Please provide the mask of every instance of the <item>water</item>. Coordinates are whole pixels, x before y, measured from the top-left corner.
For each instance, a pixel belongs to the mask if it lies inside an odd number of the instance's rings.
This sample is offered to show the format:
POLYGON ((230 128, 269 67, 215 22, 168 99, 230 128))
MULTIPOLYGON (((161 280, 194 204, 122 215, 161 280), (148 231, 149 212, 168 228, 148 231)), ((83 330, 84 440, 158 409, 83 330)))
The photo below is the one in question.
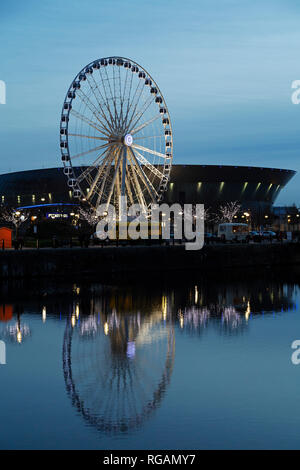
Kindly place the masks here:
POLYGON ((254 280, 216 280, 186 279, 182 274, 174 281, 170 279, 155 283, 150 280, 129 285, 88 281, 70 282, 18 283, 2 285, 2 298, 0 308, 0 338, 6 343, 6 365, 0 365, 0 449, 155 449, 300 448, 300 366, 293 365, 291 343, 300 337, 298 275, 292 274, 287 278, 271 279, 271 274, 254 280))

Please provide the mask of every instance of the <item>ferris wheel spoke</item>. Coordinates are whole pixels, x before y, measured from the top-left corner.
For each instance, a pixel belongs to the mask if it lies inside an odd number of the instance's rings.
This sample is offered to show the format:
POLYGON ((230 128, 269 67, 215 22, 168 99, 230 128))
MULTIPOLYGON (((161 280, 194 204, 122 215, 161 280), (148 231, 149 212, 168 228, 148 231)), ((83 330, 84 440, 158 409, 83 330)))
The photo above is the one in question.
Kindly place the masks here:
POLYGON ((115 67, 113 67, 113 86, 114 92, 112 93, 111 85, 110 82, 107 71, 107 67, 106 66, 105 71, 106 75, 110 91, 111 97, 111 98, 113 102, 115 113, 115 122, 116 124, 118 120, 119 122, 118 115, 116 104, 116 98, 115 79, 115 67))
MULTIPOLYGON (((123 106, 125 99, 126 89, 128 78, 128 74, 129 68, 127 68, 125 81, 124 86, 122 97, 121 104, 121 113, 122 117, 121 122, 121 127, 123 127, 124 120, 123 111, 123 106)), ((133 75, 134 74, 131 74, 131 79, 133 75)))
POLYGON ((140 205, 145 213, 147 212, 147 205, 139 182, 134 168, 134 165, 130 165, 132 178, 133 178, 135 191, 136 191, 136 195, 140 205))
MULTIPOLYGON (((119 125, 121 129, 121 123, 123 120, 123 97, 121 81, 121 69, 119 66, 119 83, 120 101, 120 108, 119 125)), ((124 85, 124 90, 125 90, 127 78, 128 72, 128 68, 127 70, 126 77, 124 85)))
POLYGON ((94 136, 83 135, 83 134, 68 133, 68 136, 72 136, 77 137, 93 139, 98 140, 103 140, 107 142, 108 139, 106 138, 94 136))
POLYGON ((87 82, 89 86, 89 88, 93 95, 96 101, 98 106, 99 106, 100 110, 98 110, 94 103, 90 100, 90 97, 83 93, 81 89, 80 88, 80 92, 82 92, 87 100, 89 100, 89 101, 91 105, 95 110, 95 112, 96 112, 100 111, 100 115, 103 117, 109 127, 110 123, 107 119, 106 115, 99 100, 97 95, 96 94, 95 89, 93 86, 89 77, 95 82, 93 75, 86 74, 87 80, 87 82))
POLYGON ((132 116, 131 120, 129 123, 128 127, 130 127, 131 124, 134 119, 135 119, 134 124, 131 126, 135 127, 136 125, 140 120, 142 116, 143 116, 150 106, 154 101, 155 98, 151 96, 150 97, 149 99, 148 99, 143 103, 141 111, 140 111, 132 116))
POLYGON ((100 146, 96 147, 93 148, 70 157, 71 159, 72 160, 76 158, 78 158, 91 153, 101 149, 107 147, 111 146, 113 144, 107 143, 109 144, 104 144, 100 146))
MULTIPOLYGON (((129 128, 132 121, 132 119, 135 113, 141 97, 143 93, 144 90, 142 78, 140 81, 141 85, 142 84, 140 92, 139 92, 137 100, 135 105, 134 105, 132 113, 126 128, 127 129, 129 128)), ((132 106, 134 102, 133 100, 132 104, 132 106)), ((139 86, 140 85, 138 85, 137 90, 139 86)))
MULTIPOLYGON (((116 189, 114 197, 115 203, 115 207, 119 206, 118 205, 119 197, 121 195, 120 182, 120 175, 121 165, 119 165, 118 169, 116 172, 116 176, 115 185, 116 189)), ((115 166, 116 166, 118 162, 116 157, 115 159, 115 166)), ((122 153, 122 150, 121 151, 122 153)))
POLYGON ((147 153, 155 155, 164 159, 166 158, 166 155, 151 149, 137 144, 133 144, 132 147, 139 150, 143 151, 147 153))
MULTIPOLYGON (((89 79, 87 75, 87 80, 89 84, 91 90, 100 108, 102 117, 104 118, 108 126, 110 127, 111 123, 109 122, 105 113, 99 100, 98 99, 97 94, 96 96, 95 90, 91 84, 90 80, 89 79)), ((92 74, 92 79, 93 79, 97 89, 99 90, 96 83, 94 78, 92 74)))
MULTIPOLYGON (((134 202, 138 201, 139 204, 142 205, 140 200, 137 196, 134 178, 133 177, 133 172, 132 165, 130 164, 127 169, 127 181, 129 190, 134 201, 134 202)), ((127 162, 128 163, 130 159, 130 158, 128 155, 127 162)))
MULTIPOLYGON (((101 74, 101 78, 105 95, 105 99, 101 92, 99 87, 96 82, 94 76, 93 77, 94 83, 95 81, 96 89, 97 89, 102 100, 109 114, 112 123, 113 122, 114 122, 109 105, 109 102, 107 97, 106 92, 104 85, 104 83, 102 79, 102 75, 101 74)), ((101 106, 101 109, 105 116, 106 116, 106 114, 101 106)), ((100 69, 99 72, 100 74, 100 69)))
MULTIPOLYGON (((118 131, 120 128, 120 120, 119 115, 117 111, 116 104, 116 79, 117 81, 115 74, 115 67, 113 67, 113 79, 114 95, 114 99, 113 97, 114 102, 115 112, 117 125, 118 131)), ((120 71, 120 67, 118 67, 119 69, 119 73, 120 71)))
POLYGON ((115 182, 119 168, 121 161, 122 157, 121 150, 120 150, 116 166, 115 167, 115 171, 112 179, 108 196, 106 203, 106 212, 110 203, 114 188, 115 182))
POLYGON ((125 145, 123 148, 122 171, 121 172, 121 195, 124 196, 125 196, 125 181, 126 177, 127 161, 127 153, 125 145))
MULTIPOLYGON (((80 94, 77 95, 81 101, 85 104, 95 117, 105 131, 109 133, 111 132, 111 128, 108 124, 108 129, 105 124, 99 119, 99 115, 97 108, 94 105, 86 95, 81 91, 83 90, 79 90, 80 94)), ((103 117, 107 123, 108 122, 106 119, 106 118, 103 117)), ((101 113, 100 113, 101 116, 103 114, 101 113)))
MULTIPOLYGON (((119 131, 121 128, 122 110, 122 99, 121 82, 121 67, 118 67, 118 77, 119 87, 120 101, 120 105, 118 115, 118 121, 119 131)), ((117 78, 116 81, 117 82, 117 78)), ((116 84, 117 87, 117 83, 116 84)))
POLYGON ((161 179, 163 178, 164 174, 160 171, 153 165, 141 154, 136 150, 135 153, 137 158, 140 162, 156 176, 161 179))
POLYGON ((126 99, 127 103, 127 106, 126 113, 122 122, 122 128, 125 125, 128 114, 129 106, 131 95, 132 88, 133 76, 135 74, 131 73, 131 76, 129 89, 128 98, 126 99))
POLYGON ((138 101, 144 89, 142 80, 139 80, 138 84, 133 95, 131 103, 129 107, 129 112, 131 108, 135 106, 135 100, 136 96, 138 96, 137 100, 138 98, 138 101))
POLYGON ((77 179, 78 183, 79 183, 82 181, 95 169, 96 165, 104 154, 109 150, 107 149, 105 149, 96 159, 88 168, 81 173, 77 179))
POLYGON ((134 203, 134 199, 133 198, 131 189, 130 184, 129 174, 128 163, 127 165, 127 169, 125 178, 125 182, 127 193, 128 194, 131 205, 135 204, 134 203))
POLYGON ((140 80, 136 88, 132 98, 131 103, 130 101, 132 88, 133 74, 132 72, 132 74, 130 87, 130 91, 128 101, 127 109, 126 114, 124 118, 123 124, 123 128, 126 125, 127 119, 131 108, 134 102, 135 97, 137 93, 138 89, 141 84, 141 82, 140 80))
MULTIPOLYGON (((94 192, 96 186, 105 168, 107 162, 107 158, 109 158, 109 156, 106 158, 105 158, 101 165, 98 169, 96 176, 93 182, 90 187, 89 193, 87 195, 86 199, 89 200, 92 196, 94 192)), ((107 152, 107 151, 108 150, 104 151, 107 152)))
POLYGON ((99 128, 97 123, 87 118, 76 110, 75 110, 72 108, 70 112, 72 114, 76 117, 95 129, 101 133, 108 136, 108 134, 99 128))
POLYGON ((151 138, 155 139, 156 138, 160 138, 158 139, 162 138, 162 135, 148 135, 150 136, 146 135, 148 136, 143 136, 135 138, 135 141, 140 140, 149 139, 151 138))
MULTIPOLYGON (((110 118, 114 126, 116 126, 116 121, 113 117, 112 112, 109 105, 109 99, 107 95, 106 88, 104 81, 104 79, 102 75, 101 69, 100 67, 99 72, 102 83, 106 100, 106 106, 110 116, 110 118)), ((109 84, 109 88, 110 86, 110 85, 107 73, 106 68, 105 69, 107 77, 107 80, 109 84)), ((112 97, 112 94, 111 95, 112 97)))
POLYGON ((143 170, 140 166, 138 162, 132 149, 130 147, 130 152, 134 163, 135 165, 134 167, 142 180, 148 191, 152 199, 152 202, 156 202, 158 195, 152 184, 143 170))
POLYGON ((134 202, 130 186, 129 174, 128 161, 128 155, 126 154, 126 150, 124 147, 123 152, 122 168, 121 177, 122 185, 120 194, 119 195, 125 196, 125 187, 131 203, 132 204, 134 204, 134 202))
POLYGON ((111 150, 110 155, 106 163, 106 168, 105 173, 101 182, 101 184, 99 192, 97 192, 98 196, 97 197, 97 207, 98 207, 101 201, 103 194, 106 182, 111 170, 112 163, 114 159, 114 151, 112 151, 111 150))
POLYGON ((119 171, 120 173, 120 167, 119 169, 116 176, 116 181, 115 185, 116 189, 115 194, 115 207, 118 207, 119 198, 121 194, 120 183, 120 176, 119 171))
POLYGON ((159 118, 161 118, 161 115, 159 114, 155 116, 142 124, 136 128, 132 129, 130 132, 131 135, 133 135, 137 133, 155 121, 159 118))
MULTIPOLYGON (((105 128, 108 132, 110 132, 112 128, 110 123, 105 114, 106 113, 103 113, 101 107, 100 110, 99 110, 86 94, 81 90, 83 89, 79 89, 77 93, 77 95, 80 99, 90 110, 97 120, 98 121, 100 122, 101 126, 105 128), (104 122, 100 120, 101 115, 108 127, 104 124, 104 122)), ((88 82, 91 89, 93 89, 92 88, 89 81, 88 82)))

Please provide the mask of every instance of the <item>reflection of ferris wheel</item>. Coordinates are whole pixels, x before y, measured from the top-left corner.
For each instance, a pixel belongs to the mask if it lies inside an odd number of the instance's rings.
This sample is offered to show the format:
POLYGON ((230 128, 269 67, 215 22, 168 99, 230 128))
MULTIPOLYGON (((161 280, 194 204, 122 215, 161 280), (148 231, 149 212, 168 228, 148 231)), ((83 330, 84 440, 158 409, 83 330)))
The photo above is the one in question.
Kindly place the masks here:
POLYGON ((139 426, 159 405, 169 382, 173 366, 175 350, 175 341, 173 328, 161 322, 141 327, 139 318, 136 322, 129 318, 115 322, 116 327, 109 331, 99 323, 93 315, 88 320, 73 327, 68 321, 65 333, 63 351, 63 364, 66 387, 73 404, 88 422, 99 430, 110 433, 126 432, 139 426))
POLYGON ((68 184, 74 196, 87 201, 96 209, 100 204, 118 204, 120 195, 126 196, 130 204, 138 203, 146 211, 151 203, 160 201, 168 183, 172 162, 172 132, 170 118, 166 103, 158 86, 144 68, 129 59, 117 57, 109 57, 92 62, 81 70, 70 85, 63 105, 60 128, 60 144, 65 173, 68 178, 68 184))

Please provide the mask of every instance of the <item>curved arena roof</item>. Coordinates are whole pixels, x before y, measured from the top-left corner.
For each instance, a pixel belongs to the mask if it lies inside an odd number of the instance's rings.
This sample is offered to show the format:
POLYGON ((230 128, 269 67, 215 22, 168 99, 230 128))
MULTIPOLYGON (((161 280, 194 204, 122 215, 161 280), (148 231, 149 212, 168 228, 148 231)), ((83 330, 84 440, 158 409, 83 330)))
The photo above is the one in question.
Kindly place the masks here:
MULTIPOLYGON (((171 173, 170 183, 165 196, 165 201, 171 203, 175 202, 188 203, 202 203, 211 206, 228 201, 240 201, 244 207, 254 208, 258 206, 264 209, 270 208, 281 191, 296 172, 292 170, 242 166, 194 165, 173 165, 171 173)), ((76 203, 67 184, 67 179, 61 168, 30 170, 4 174, 0 175, 0 201, 15 206, 20 206, 41 204, 76 203)), ((77 168, 81 171, 85 168, 77 168)))

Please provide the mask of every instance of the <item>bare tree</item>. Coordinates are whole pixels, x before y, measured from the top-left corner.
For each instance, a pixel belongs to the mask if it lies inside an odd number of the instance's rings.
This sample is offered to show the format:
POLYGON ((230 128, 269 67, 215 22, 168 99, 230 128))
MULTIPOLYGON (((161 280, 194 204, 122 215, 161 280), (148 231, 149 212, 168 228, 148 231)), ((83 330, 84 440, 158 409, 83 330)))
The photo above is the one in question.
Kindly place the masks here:
POLYGON ((230 223, 232 223, 234 218, 240 210, 241 208, 241 204, 236 201, 232 202, 229 202, 224 204, 220 206, 219 210, 219 214, 217 214, 216 219, 217 222, 230 223))
POLYGON ((79 207, 79 213, 78 211, 79 219, 86 221, 90 226, 95 226, 99 220, 99 217, 94 209, 90 208, 79 207))
POLYGON ((203 213, 204 221, 207 223, 212 222, 214 218, 211 212, 211 208, 210 207, 208 208, 204 208, 203 213))
POLYGON ((27 221, 30 215, 28 211, 20 210, 13 208, 9 206, 1 206, 0 209, 0 218, 11 224, 15 226, 16 237, 19 228, 23 223, 27 221))

